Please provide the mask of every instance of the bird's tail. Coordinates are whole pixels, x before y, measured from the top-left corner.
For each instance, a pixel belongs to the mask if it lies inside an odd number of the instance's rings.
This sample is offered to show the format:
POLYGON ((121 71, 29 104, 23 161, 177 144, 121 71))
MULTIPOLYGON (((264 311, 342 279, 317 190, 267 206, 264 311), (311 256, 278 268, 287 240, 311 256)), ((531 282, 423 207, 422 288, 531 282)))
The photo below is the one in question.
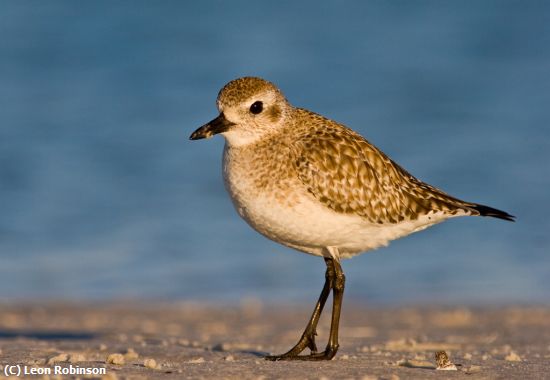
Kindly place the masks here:
POLYGON ((480 216, 486 216, 493 217, 505 220, 514 222, 515 220, 515 216, 503 211, 490 207, 478 204, 474 204, 468 207, 478 212, 480 216))

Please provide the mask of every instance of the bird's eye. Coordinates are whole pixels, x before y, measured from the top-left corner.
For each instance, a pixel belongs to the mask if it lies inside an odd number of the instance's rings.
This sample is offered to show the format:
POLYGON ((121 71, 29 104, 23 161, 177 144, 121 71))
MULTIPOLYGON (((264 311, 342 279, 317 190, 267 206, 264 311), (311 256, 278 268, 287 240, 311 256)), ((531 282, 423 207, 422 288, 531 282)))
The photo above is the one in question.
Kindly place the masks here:
POLYGON ((262 112, 263 108, 263 103, 260 101, 255 101, 250 107, 250 112, 253 114, 258 114, 262 112))

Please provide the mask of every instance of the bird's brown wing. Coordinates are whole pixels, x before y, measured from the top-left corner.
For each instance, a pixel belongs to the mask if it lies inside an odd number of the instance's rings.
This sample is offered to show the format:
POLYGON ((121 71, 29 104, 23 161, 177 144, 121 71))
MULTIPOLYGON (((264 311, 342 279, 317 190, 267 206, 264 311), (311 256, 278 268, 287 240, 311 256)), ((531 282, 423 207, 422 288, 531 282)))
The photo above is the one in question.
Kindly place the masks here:
POLYGON ((357 133, 327 119, 323 128, 315 128, 301 135, 294 143, 294 157, 295 167, 299 177, 312 195, 322 203, 336 212, 356 214, 374 223, 395 223, 405 220, 413 220, 431 211, 444 211, 452 215, 460 210, 472 212, 468 204, 450 196, 436 188, 422 182, 411 175, 357 133))

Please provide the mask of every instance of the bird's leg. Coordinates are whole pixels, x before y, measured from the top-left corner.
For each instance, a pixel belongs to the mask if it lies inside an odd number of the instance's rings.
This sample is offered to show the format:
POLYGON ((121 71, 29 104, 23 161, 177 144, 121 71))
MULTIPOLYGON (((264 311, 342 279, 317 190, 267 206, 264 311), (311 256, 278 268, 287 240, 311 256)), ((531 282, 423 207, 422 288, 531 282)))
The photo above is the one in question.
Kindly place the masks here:
MULTIPOLYGON (((282 360, 305 360, 309 361, 326 360, 331 360, 335 355, 339 347, 338 338, 339 322, 345 284, 345 278, 340 263, 334 259, 326 259, 333 268, 331 282, 330 280, 333 292, 333 305, 330 331, 328 343, 324 352, 318 353, 313 352, 309 355, 300 355, 289 357, 283 357, 282 360)), ((327 261, 327 267, 329 264, 327 261)))
POLYGON ((325 283, 319 298, 309 321, 298 343, 291 349, 287 352, 281 355, 266 356, 266 360, 299 360, 310 356, 298 356, 304 349, 309 348, 312 354, 318 353, 315 341, 316 331, 317 325, 327 299, 333 287, 335 275, 334 270, 333 259, 325 258, 325 262, 327 266, 325 277, 325 283))
POLYGON ((310 355, 312 360, 331 360, 335 355, 339 347, 338 341, 339 323, 345 285, 345 277, 340 264, 338 261, 333 259, 334 272, 333 291, 333 306, 331 324, 329 339, 326 349, 323 353, 315 354, 310 355))

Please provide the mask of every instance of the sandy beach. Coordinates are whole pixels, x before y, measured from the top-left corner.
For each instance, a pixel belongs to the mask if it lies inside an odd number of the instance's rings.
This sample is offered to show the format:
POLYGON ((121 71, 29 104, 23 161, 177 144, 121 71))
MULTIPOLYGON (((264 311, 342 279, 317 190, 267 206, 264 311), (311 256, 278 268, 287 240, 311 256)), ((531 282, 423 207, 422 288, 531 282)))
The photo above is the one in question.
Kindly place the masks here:
MULTIPOLYGON (((309 307, 294 305, 266 305, 254 299, 232 306, 209 305, 193 303, 148 303, 129 302, 86 304, 61 303, 23 304, 4 303, 0 307, 0 362, 2 373, 15 375, 18 368, 28 378, 235 378, 244 379, 277 378, 423 379, 463 377, 489 379, 533 379, 550 378, 550 307, 515 307, 481 308, 424 306, 401 308, 367 308, 351 302, 345 305, 341 326, 340 352, 331 362, 270 362, 263 359, 266 353, 282 353, 296 342, 309 316, 309 307), (435 352, 445 351, 458 370, 443 371, 436 370, 435 352), (47 374, 55 368, 65 368, 66 375, 47 374), (97 371, 88 375, 73 374, 79 370, 97 371), (96 373, 103 368, 104 374, 96 373)), ((317 342, 320 349, 326 344, 329 320, 325 316, 320 323, 317 342)))

